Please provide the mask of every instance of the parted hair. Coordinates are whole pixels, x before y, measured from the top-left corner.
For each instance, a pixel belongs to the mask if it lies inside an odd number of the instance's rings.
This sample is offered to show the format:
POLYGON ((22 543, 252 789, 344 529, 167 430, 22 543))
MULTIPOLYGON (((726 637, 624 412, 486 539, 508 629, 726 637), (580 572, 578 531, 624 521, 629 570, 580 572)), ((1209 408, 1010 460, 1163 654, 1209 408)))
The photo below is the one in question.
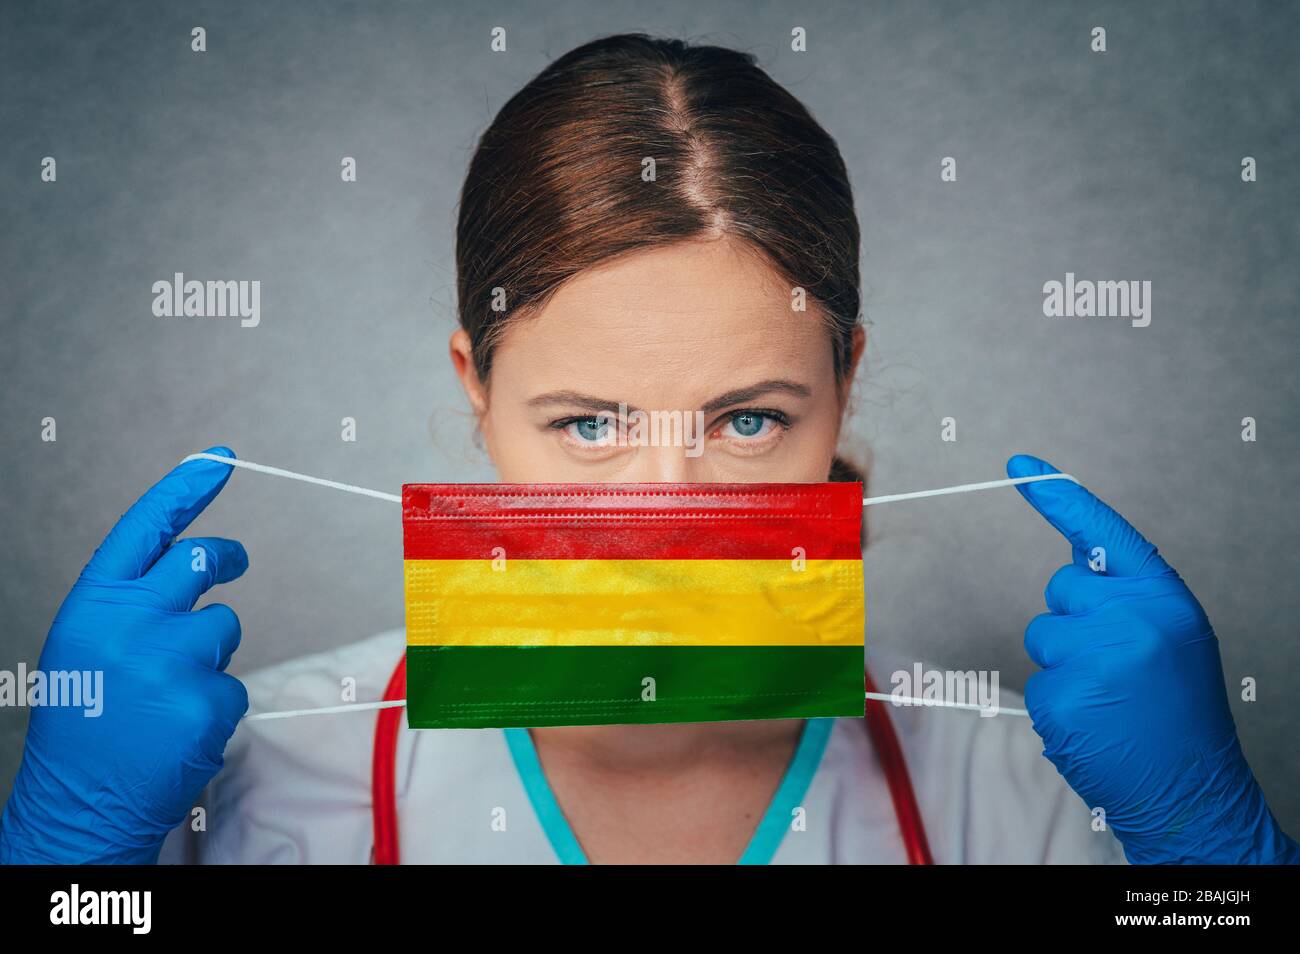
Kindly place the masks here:
MULTIPOLYGON (((847 173, 836 143, 795 97, 769 77, 749 54, 721 47, 624 33, 588 42, 555 60, 504 104, 478 142, 461 192, 456 237, 458 319, 471 340, 475 369, 486 386, 496 343, 508 322, 536 311, 571 276, 624 253, 695 239, 732 236, 754 247, 792 287, 801 286, 828 326, 840 387, 848 387, 854 329, 860 323, 859 228, 847 173), (492 308, 496 288, 505 291, 505 311, 492 308), (654 160, 654 181, 642 177, 646 158, 654 160)), ((837 457, 828 480, 862 480, 856 469, 837 457)))

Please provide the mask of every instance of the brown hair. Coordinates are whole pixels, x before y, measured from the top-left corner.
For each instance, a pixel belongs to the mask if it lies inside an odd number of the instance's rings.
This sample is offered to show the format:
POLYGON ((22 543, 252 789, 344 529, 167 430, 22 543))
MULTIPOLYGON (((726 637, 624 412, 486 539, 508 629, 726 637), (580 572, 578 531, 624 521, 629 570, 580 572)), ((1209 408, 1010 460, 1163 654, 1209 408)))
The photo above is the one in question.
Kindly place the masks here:
MULTIPOLYGON (((509 100, 483 134, 469 166, 460 201, 456 246, 459 321, 471 339, 475 368, 486 386, 496 343, 508 321, 540 308, 562 283, 583 270, 624 253, 699 238, 734 235, 762 253, 778 272, 820 306, 831 334, 839 386, 847 387, 854 330, 860 319, 859 230, 846 169, 835 142, 796 99, 758 67, 749 53, 624 33, 586 43, 556 60, 509 100), (494 289, 505 289, 507 311, 492 310, 494 289), (654 159, 655 181, 642 180, 642 161, 654 159)), ((849 465, 837 458, 829 479, 862 479, 849 465)))

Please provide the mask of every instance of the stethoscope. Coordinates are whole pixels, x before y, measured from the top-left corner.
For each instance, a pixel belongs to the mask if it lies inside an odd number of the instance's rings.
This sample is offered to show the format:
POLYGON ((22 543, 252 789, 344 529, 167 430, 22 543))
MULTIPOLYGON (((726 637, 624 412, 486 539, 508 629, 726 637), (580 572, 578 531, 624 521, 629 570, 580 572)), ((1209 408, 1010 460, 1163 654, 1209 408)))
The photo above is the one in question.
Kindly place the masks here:
MULTIPOLYGON (((864 718, 865 727, 884 769, 909 864, 933 864, 923 824, 901 747, 884 703, 874 699, 867 699, 864 718)), ((375 733, 372 769, 372 812, 374 839, 372 862, 378 865, 395 865, 400 863, 396 797, 396 752, 403 711, 399 706, 379 710, 375 733)), ((384 695, 384 701, 402 700, 406 694, 405 655, 392 673, 384 695)), ((865 690, 869 693, 877 692, 870 676, 864 670, 865 690)))

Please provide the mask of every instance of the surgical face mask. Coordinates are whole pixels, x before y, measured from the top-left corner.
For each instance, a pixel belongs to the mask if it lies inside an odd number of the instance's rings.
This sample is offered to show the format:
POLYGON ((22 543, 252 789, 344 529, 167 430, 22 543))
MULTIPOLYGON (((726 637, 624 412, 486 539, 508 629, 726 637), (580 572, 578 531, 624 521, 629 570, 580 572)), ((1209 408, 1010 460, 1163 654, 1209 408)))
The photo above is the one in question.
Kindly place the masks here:
MULTIPOLYGON (((204 451, 182 460, 207 460, 403 506, 409 641, 422 648, 418 691, 427 697, 411 726, 489 726, 583 724, 863 714, 847 695, 848 641, 859 654, 863 648, 861 571, 858 526, 863 507, 1056 480, 1079 481, 1057 471, 860 499, 861 484, 407 485, 402 496, 204 451), (447 649, 475 647, 535 650, 563 646, 595 648, 698 646, 746 650, 764 663, 759 647, 784 649, 812 668, 797 679, 782 671, 737 672, 742 655, 722 656, 715 681, 728 687, 708 697, 689 693, 693 670, 674 682, 675 714, 668 718, 629 718, 639 710, 620 694, 602 703, 588 687, 560 690, 558 697, 578 695, 569 711, 586 710, 586 717, 556 718, 560 704, 545 695, 555 680, 532 674, 484 699, 504 669, 457 684, 465 676, 436 661, 447 649), (466 639, 464 634, 492 632, 466 612, 459 640, 441 640, 438 620, 457 594, 430 585, 456 562, 484 562, 485 540, 516 542, 543 561, 612 560, 630 565, 605 567, 631 589, 612 585, 614 610, 595 612, 589 593, 575 593, 568 577, 542 592, 555 607, 576 607, 560 632, 594 632, 614 619, 613 636, 537 643, 466 639), (821 573, 793 585, 766 566, 744 588, 728 576, 721 590, 689 565, 680 569, 706 585, 679 594, 672 588, 679 579, 630 574, 640 560, 764 563, 783 560, 788 545, 791 571, 806 572, 812 559, 821 573), (738 632, 710 602, 709 596, 758 603, 746 609, 752 628, 738 632), (653 627, 666 599, 702 627, 694 637, 677 623, 653 627), (843 586, 847 603, 829 601, 819 589, 843 586), (800 646, 839 651, 809 658, 792 650, 800 646), (592 718, 603 705, 622 718, 592 718), (518 713, 531 707, 534 721, 522 722, 518 713), (651 593, 660 594, 660 610, 652 612, 651 593), (850 586, 838 577, 838 568, 854 577, 850 586), (849 613, 857 620, 850 636, 846 621, 849 613), (815 541, 813 549, 794 539, 815 541), (510 695, 524 696, 512 707, 510 695)), ((408 702, 393 695, 383 700, 249 713, 243 719, 256 721, 405 707, 408 702)), ((521 615, 537 597, 498 584, 481 604, 501 612, 502 601, 514 596, 507 631, 555 633, 556 623, 520 624, 521 615)), ((986 710, 983 705, 864 692, 866 700, 986 710)), ((640 702, 659 702, 659 679, 649 674, 641 678, 640 702)), ((493 572, 506 572, 510 558, 504 545, 489 543, 493 572)), ((388 689, 399 692, 406 688, 406 658, 388 689)), ((563 659, 559 654, 515 655, 516 671, 530 658, 563 659)), ((995 707, 996 713, 1028 717, 1026 708, 995 707)), ((623 693, 626 674, 602 682, 623 693)), ((672 654, 648 655, 662 669, 672 654)), ((702 653, 685 661, 702 664, 709 656, 702 653)))
POLYGON ((404 485, 402 497, 406 604, 408 722, 415 729, 686 722, 863 715, 864 606, 860 535, 863 486, 857 483, 816 484, 668 484, 404 485))

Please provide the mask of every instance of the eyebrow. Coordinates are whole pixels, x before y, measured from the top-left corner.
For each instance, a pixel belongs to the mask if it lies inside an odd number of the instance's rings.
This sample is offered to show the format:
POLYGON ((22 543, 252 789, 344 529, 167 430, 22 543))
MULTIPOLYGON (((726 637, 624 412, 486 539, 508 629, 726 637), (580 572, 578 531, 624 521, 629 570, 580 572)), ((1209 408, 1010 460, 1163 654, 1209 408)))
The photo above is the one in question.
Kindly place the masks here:
MULTIPOLYGON (((699 410, 708 413, 739 404, 748 403, 763 395, 778 392, 789 394, 799 397, 809 397, 812 392, 808 386, 785 379, 768 379, 750 386, 726 392, 705 403, 699 410)), ((526 402, 529 407, 563 404, 593 411, 616 410, 621 406, 619 401, 600 398, 570 390, 556 390, 539 395, 526 402)), ((629 405, 628 412, 639 410, 629 405)))
POLYGON ((748 387, 729 391, 705 403, 700 409, 707 413, 738 404, 748 403, 763 395, 776 392, 790 394, 797 397, 809 397, 812 392, 808 386, 784 379, 769 379, 748 387))

